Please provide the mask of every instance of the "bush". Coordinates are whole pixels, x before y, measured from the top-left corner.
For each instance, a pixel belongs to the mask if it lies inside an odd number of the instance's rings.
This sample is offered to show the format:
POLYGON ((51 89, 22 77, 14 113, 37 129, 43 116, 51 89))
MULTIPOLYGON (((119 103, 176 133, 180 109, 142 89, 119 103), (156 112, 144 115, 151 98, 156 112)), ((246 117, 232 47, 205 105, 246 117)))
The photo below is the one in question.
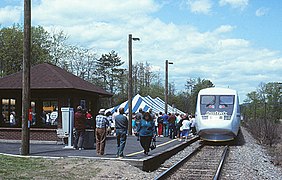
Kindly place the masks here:
POLYGON ((259 119, 249 119, 245 124, 255 139, 257 139, 260 144, 263 144, 271 146, 274 144, 278 143, 280 138, 279 135, 278 128, 280 123, 279 122, 268 119, 265 119, 261 118, 259 119))

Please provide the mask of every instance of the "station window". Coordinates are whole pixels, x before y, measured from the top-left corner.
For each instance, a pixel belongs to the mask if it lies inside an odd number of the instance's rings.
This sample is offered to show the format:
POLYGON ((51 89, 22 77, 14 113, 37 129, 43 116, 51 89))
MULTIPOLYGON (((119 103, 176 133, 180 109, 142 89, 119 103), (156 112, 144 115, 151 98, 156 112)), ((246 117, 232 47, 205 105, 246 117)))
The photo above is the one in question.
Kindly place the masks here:
POLYGON ((15 112, 16 112, 16 100, 14 99, 2 99, 2 113, 0 121, 1 121, 0 124, 2 126, 14 126, 18 125, 19 122, 17 121, 19 120, 18 117, 15 112))
POLYGON ((58 101, 56 100, 44 100, 43 103, 43 111, 41 116, 42 120, 45 125, 46 126, 50 126, 59 124, 58 123, 58 101))

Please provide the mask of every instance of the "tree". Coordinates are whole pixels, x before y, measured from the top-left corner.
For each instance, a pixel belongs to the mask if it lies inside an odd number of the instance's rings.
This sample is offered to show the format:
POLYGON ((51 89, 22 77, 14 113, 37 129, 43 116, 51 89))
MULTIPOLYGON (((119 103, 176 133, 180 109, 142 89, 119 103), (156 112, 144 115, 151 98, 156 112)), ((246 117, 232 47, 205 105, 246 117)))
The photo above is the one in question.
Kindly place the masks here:
POLYGON ((33 65, 42 63, 47 62, 51 62, 52 57, 50 53, 50 37, 49 39, 50 34, 46 31, 45 31, 43 27, 39 26, 37 27, 32 27, 32 35, 31 40, 32 38, 31 53, 31 64, 33 65))
POLYGON ((21 70, 22 59, 23 55, 23 33, 22 29, 23 28, 18 25, 14 25, 13 27, 9 28, 2 28, 0 31, 0 49, 1 69, 1 76, 3 76, 11 74, 21 70))
POLYGON ((59 64, 63 65, 63 63, 65 68, 66 68, 72 73, 81 78, 90 82, 92 82, 93 76, 94 78, 95 69, 95 65, 97 58, 96 59, 96 54, 91 51, 88 49, 76 46, 68 46, 66 51, 67 53, 66 60, 64 60, 59 64))
POLYGON ((53 30, 53 31, 50 35, 49 33, 49 38, 48 40, 50 44, 49 51, 50 55, 52 59, 51 61, 54 65, 67 69, 71 68, 70 65, 69 61, 70 61, 69 57, 74 55, 70 54, 75 50, 79 48, 72 45, 68 45, 67 42, 68 36, 62 31, 57 31, 53 30))
POLYGON ((244 105, 242 109, 244 113, 244 117, 246 126, 249 127, 250 131, 259 142, 272 146, 272 144, 276 142, 279 137, 277 129, 277 126, 279 122, 281 109, 280 101, 281 99, 280 88, 280 84, 276 82, 271 82, 266 84, 261 82, 257 90, 258 91, 253 91, 247 94, 247 98, 244 105))
POLYGON ((145 64, 141 62, 142 63, 137 62, 137 63, 133 65, 133 93, 134 95, 138 94, 143 95, 149 95, 152 88, 151 86, 156 76, 155 75, 151 70, 151 66, 147 61, 145 64))
MULTIPOLYGON (((67 57, 67 46, 64 44, 67 38, 61 30, 58 34, 55 33, 51 34, 45 30, 42 26, 32 27, 31 32, 31 65, 34 65, 45 62, 48 62, 63 67, 64 57, 67 57)), ((23 46, 23 27, 19 25, 14 25, 11 27, 0 28, 0 57, 1 61, 0 66, 0 76, 8 75, 20 71, 22 68, 23 46)))
MULTIPOLYGON (((121 68, 121 67, 124 63, 115 51, 112 50, 110 53, 106 54, 102 54, 101 58, 97 59, 95 65, 96 66, 94 82, 102 87, 106 90, 114 94, 116 93, 120 94, 120 91, 124 96, 125 86, 125 69, 121 68)), ((110 104, 114 103, 112 102, 114 98, 112 98, 110 104)))

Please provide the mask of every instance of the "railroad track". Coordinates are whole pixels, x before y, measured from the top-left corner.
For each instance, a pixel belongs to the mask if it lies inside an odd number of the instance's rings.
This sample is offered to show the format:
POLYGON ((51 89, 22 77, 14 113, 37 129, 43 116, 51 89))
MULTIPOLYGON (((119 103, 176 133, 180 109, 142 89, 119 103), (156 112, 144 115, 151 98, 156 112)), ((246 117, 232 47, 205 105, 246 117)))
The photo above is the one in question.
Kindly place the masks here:
POLYGON ((186 156, 172 166, 167 169, 157 177, 155 178, 156 180, 169 179, 211 179, 215 180, 219 179, 221 170, 223 166, 225 158, 227 157, 229 146, 210 146, 202 144, 198 147, 191 153, 186 156))

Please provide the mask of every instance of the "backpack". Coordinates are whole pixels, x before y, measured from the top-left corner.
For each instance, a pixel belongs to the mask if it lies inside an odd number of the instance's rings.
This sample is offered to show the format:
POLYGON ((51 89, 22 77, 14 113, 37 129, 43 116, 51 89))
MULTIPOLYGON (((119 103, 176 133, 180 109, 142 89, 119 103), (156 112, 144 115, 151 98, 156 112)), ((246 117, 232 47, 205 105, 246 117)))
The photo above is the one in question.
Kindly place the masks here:
POLYGON ((162 124, 163 122, 163 118, 162 117, 158 117, 157 120, 157 122, 162 124))

